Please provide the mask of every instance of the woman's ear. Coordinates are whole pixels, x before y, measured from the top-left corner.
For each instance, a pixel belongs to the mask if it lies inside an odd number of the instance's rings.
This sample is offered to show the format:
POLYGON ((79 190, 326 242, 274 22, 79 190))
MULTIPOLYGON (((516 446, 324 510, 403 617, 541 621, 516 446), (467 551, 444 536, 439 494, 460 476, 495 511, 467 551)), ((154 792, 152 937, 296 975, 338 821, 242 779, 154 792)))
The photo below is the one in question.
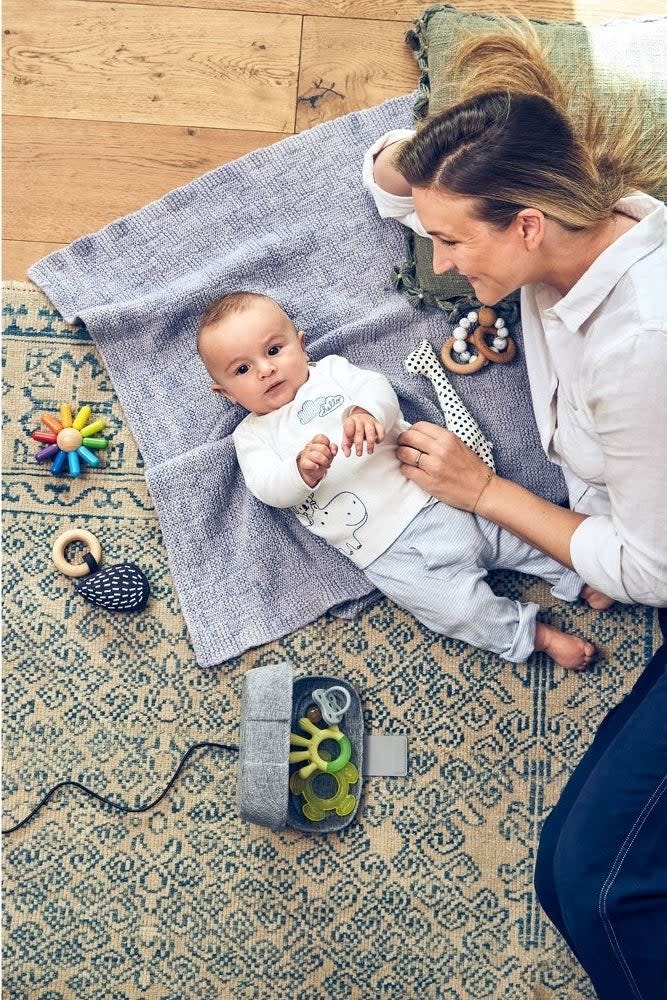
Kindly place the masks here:
POLYGON ((522 240, 526 250, 533 250, 539 247, 544 237, 545 227, 545 218, 543 213, 539 209, 529 208, 525 208, 518 212, 515 220, 522 240))

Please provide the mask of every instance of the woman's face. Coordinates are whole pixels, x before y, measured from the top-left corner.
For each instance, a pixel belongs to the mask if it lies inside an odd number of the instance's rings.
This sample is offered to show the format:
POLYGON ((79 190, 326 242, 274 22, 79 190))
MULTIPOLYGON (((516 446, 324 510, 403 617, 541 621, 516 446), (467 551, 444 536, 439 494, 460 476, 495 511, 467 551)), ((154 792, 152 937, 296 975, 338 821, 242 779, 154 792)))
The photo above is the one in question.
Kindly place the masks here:
POLYGON ((483 304, 492 305, 528 282, 536 279, 532 272, 535 264, 535 255, 527 252, 528 248, 520 215, 505 229, 497 229, 474 215, 475 199, 430 189, 415 188, 413 192, 416 211, 420 221, 433 240, 433 267, 436 274, 455 268, 470 281, 477 297, 483 304))

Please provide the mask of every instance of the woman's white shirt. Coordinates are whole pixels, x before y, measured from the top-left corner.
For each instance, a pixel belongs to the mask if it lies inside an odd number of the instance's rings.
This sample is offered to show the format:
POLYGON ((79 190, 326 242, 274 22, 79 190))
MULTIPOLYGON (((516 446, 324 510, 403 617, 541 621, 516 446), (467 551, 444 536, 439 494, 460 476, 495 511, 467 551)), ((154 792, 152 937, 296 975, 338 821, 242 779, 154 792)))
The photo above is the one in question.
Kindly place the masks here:
MULTIPOLYGON (((528 285, 521 290, 523 341, 533 405, 541 442, 548 457, 563 468, 572 508, 591 515, 575 529, 570 548, 574 568, 588 583, 622 602, 667 605, 667 263, 666 234, 667 208, 649 195, 638 194, 622 199, 617 210, 636 219, 638 223, 613 243, 564 297, 549 285, 528 285)), ((373 158, 385 146, 414 134, 408 130, 397 130, 382 137, 365 155, 363 180, 374 199, 381 217, 394 217, 424 236, 411 199, 383 192, 373 179, 373 158)))
POLYGON ((591 515, 573 533, 570 552, 575 568, 585 580, 620 601, 667 605, 667 329, 667 251, 665 245, 667 210, 662 203, 642 193, 623 198, 616 208, 638 222, 601 254, 573 288, 563 297, 548 285, 530 285, 521 290, 524 348, 535 414, 541 441, 548 456, 563 467, 572 508, 591 515))

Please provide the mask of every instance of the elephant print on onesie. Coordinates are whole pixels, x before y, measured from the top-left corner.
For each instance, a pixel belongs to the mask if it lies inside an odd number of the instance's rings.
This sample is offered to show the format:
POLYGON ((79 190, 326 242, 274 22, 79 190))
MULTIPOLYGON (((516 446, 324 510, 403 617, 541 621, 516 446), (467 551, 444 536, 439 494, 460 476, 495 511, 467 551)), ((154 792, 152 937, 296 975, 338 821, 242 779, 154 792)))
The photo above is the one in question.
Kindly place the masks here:
POLYGON ((333 496, 322 508, 318 505, 314 493, 310 494, 304 502, 292 509, 301 523, 317 534, 328 532, 332 529, 337 533, 343 533, 343 529, 352 529, 341 545, 337 546, 344 555, 349 556, 361 549, 363 545, 355 533, 368 522, 368 511, 360 497, 349 491, 341 491, 333 496))

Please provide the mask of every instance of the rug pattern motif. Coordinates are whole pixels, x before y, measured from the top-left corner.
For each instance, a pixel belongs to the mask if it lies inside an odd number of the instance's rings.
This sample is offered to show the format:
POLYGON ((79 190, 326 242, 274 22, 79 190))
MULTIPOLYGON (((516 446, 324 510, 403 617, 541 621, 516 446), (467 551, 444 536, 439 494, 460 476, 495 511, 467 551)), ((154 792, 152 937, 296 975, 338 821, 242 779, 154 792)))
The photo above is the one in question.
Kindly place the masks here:
POLYGON ((505 573, 494 584, 509 594, 541 601, 552 620, 595 639, 606 655, 584 676, 568 676, 538 655, 518 666, 431 633, 385 600, 351 623, 328 618, 209 671, 196 666, 171 581, 159 527, 143 478, 141 461, 103 366, 85 330, 66 325, 41 293, 26 283, 10 283, 4 295, 4 827, 22 818, 53 784, 70 777, 136 807, 160 794, 189 745, 206 739, 236 743, 243 673, 255 665, 290 658, 297 674, 324 672, 347 678, 361 693, 368 731, 408 733, 409 777, 367 780, 357 821, 337 835, 307 836, 290 829, 275 833, 241 822, 235 812, 236 758, 224 750, 199 751, 167 797, 150 813, 128 818, 67 789, 26 828, 4 840, 4 996, 13 1000, 217 1000, 282 1000, 302 995, 317 1000, 502 998, 512 1000, 587 1000, 594 995, 583 972, 540 912, 530 885, 540 825, 607 709, 629 688, 658 638, 647 609, 617 609, 601 614, 552 601, 545 585, 505 573), (53 537, 72 526, 84 526, 99 535, 107 562, 138 561, 150 578, 152 594, 147 610, 136 616, 113 615, 86 604, 49 561, 53 537), (36 465, 31 434, 42 412, 56 412, 63 401, 87 404, 107 420, 111 446, 102 468, 73 480, 36 465))

